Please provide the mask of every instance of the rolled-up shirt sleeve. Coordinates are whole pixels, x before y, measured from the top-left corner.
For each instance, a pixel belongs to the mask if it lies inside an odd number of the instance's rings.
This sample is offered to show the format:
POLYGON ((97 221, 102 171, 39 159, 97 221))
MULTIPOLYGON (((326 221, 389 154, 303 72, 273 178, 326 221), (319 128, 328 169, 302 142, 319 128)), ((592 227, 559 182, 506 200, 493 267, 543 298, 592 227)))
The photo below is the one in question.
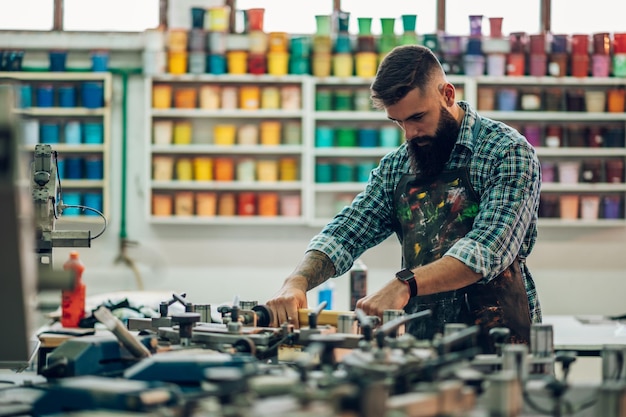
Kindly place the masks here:
POLYGON ((481 175, 487 179, 484 189, 480 191, 480 206, 471 231, 453 245, 446 254, 459 260, 475 272, 481 274, 484 282, 491 280, 508 267, 518 255, 523 257, 533 249, 527 246, 530 239, 525 239, 528 233, 536 233, 535 227, 529 227, 535 222, 540 190, 540 165, 534 149, 523 140, 512 145, 502 146, 501 150, 488 153, 492 161, 483 161, 474 165, 485 172, 475 172, 470 175, 481 175))

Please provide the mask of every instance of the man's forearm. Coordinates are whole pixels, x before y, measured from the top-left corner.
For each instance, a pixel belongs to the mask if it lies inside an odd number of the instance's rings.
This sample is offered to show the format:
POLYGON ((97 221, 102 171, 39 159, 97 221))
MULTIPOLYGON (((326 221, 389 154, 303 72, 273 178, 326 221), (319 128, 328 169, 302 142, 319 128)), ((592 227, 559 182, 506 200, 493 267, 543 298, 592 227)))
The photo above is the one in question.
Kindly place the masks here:
POLYGON ((306 253, 291 275, 291 277, 305 277, 307 284, 306 292, 316 287, 324 282, 335 274, 335 269, 333 263, 324 253, 314 250, 306 252, 306 253))

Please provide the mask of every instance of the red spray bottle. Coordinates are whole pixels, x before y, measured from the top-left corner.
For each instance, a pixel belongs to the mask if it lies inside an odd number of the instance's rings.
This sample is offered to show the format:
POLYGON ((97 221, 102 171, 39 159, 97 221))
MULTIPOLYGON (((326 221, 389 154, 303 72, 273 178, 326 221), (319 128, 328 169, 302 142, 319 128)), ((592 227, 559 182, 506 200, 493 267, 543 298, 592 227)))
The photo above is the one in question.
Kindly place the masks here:
POLYGON ((62 312, 61 323, 63 327, 79 327, 79 322, 85 315, 85 307, 86 287, 82 280, 82 276, 85 266, 79 258, 78 252, 72 251, 69 258, 63 265, 63 270, 74 271, 75 277, 75 285, 73 290, 62 290, 62 312))

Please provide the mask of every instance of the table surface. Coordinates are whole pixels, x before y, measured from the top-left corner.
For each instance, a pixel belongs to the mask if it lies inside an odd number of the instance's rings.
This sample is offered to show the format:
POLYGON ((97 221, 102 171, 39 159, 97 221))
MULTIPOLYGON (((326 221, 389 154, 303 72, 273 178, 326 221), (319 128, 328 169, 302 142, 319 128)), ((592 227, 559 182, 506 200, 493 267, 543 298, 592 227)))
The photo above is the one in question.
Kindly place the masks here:
POLYGON ((626 345, 626 322, 622 321, 612 320, 605 316, 595 315, 548 315, 543 317, 543 323, 553 325, 554 345, 555 350, 574 350, 582 353, 587 352, 597 352, 601 351, 604 345, 626 345))

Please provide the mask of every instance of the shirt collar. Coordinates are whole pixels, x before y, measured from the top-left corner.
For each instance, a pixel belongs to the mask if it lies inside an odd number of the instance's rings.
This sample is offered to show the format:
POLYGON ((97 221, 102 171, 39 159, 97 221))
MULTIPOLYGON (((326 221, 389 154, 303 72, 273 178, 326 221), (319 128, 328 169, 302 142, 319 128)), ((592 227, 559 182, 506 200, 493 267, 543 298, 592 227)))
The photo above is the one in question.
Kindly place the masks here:
POLYGON ((468 102, 463 101, 459 101, 458 103, 460 107, 464 110, 465 114, 461 123, 460 129, 459 136, 456 143, 467 148, 472 153, 474 149, 475 139, 473 133, 473 129, 474 125, 477 121, 477 115, 476 111, 472 109, 468 102))

